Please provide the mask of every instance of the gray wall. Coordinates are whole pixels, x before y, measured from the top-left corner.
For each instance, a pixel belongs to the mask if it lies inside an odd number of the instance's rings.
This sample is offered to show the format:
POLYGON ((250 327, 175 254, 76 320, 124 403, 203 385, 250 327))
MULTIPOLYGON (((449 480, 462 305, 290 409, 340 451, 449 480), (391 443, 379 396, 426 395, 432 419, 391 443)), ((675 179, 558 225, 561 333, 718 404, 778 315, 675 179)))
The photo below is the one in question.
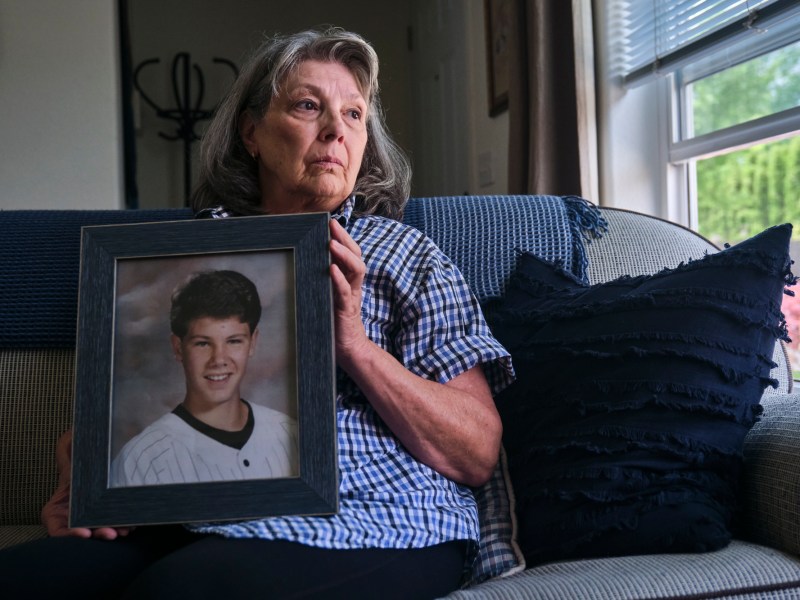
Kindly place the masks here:
POLYGON ((0 208, 118 208, 122 207, 121 143, 115 3, 108 0, 0 0, 0 180, 0 208))

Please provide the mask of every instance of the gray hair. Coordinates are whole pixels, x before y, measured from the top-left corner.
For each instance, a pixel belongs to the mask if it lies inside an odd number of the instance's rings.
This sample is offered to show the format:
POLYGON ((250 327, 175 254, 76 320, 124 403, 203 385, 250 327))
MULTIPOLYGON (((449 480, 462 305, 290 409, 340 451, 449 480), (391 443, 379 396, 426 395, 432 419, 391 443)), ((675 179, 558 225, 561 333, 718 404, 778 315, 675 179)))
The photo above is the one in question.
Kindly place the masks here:
POLYGON ((209 125, 202 139, 199 181, 192 198, 193 208, 197 211, 221 204, 232 213, 245 215, 262 213, 257 164, 247 152, 239 132, 239 116, 246 110, 254 120, 262 119, 272 100, 277 96, 286 77, 306 61, 315 60, 341 63, 352 73, 368 105, 367 118, 367 142, 354 190, 357 197, 355 214, 374 214, 400 219, 410 191, 411 168, 405 154, 392 139, 387 129, 378 91, 378 57, 371 45, 359 35, 336 27, 270 37, 251 55, 209 125))

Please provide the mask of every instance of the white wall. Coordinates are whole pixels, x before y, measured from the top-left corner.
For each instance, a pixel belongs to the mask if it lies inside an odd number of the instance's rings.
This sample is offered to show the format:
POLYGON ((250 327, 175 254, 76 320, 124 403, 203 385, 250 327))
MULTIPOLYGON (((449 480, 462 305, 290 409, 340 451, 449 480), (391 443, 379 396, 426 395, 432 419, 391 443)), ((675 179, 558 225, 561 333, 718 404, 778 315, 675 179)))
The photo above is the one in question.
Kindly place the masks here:
POLYGON ((670 217, 666 201, 665 158, 659 154, 659 147, 666 147, 666 143, 653 143, 654 138, 665 139, 668 134, 668 124, 663 103, 664 94, 658 92, 667 81, 625 90, 620 84, 620 77, 615 71, 609 51, 614 42, 609 36, 607 22, 614 3, 593 0, 595 22, 597 106, 600 185, 599 203, 608 206, 626 208, 665 218, 670 217))
POLYGON ((412 55, 415 116, 415 133, 411 156, 414 167, 412 194, 418 196, 506 193, 508 186, 508 111, 493 118, 489 116, 484 7, 484 0, 413 0, 412 5, 414 24, 414 49, 412 55))
POLYGON ((118 208, 122 207, 121 130, 119 119, 118 50, 115 2, 109 0, 0 0, 0 164, 0 208, 118 208))

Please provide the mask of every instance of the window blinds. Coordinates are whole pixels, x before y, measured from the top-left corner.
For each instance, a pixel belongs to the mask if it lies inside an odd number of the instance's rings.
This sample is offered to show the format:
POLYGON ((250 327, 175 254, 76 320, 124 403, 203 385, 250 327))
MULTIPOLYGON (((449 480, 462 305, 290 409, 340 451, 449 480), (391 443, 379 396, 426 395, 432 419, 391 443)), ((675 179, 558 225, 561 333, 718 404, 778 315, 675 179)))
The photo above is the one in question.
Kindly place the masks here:
POLYGON ((624 85, 630 87, 646 81, 655 76, 665 74, 740 40, 744 37, 758 34, 794 13, 800 13, 800 0, 618 0, 613 20, 617 31, 622 34, 616 63, 621 72, 624 85))

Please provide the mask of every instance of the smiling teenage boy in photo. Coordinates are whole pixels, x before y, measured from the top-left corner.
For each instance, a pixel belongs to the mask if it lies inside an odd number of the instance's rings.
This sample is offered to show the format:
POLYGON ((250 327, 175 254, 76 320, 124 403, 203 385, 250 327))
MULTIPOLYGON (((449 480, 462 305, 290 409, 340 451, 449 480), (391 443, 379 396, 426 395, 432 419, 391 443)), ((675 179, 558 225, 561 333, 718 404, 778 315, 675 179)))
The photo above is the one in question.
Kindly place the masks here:
POLYGON ((175 358, 182 364, 186 387, 185 399, 171 412, 161 417, 128 442, 116 457, 111 467, 111 487, 284 477, 297 475, 296 425, 287 415, 266 407, 246 402, 240 395, 240 386, 258 339, 257 325, 261 315, 261 304, 255 285, 246 277, 235 271, 207 271, 195 274, 173 294, 170 316, 171 342, 175 358))

